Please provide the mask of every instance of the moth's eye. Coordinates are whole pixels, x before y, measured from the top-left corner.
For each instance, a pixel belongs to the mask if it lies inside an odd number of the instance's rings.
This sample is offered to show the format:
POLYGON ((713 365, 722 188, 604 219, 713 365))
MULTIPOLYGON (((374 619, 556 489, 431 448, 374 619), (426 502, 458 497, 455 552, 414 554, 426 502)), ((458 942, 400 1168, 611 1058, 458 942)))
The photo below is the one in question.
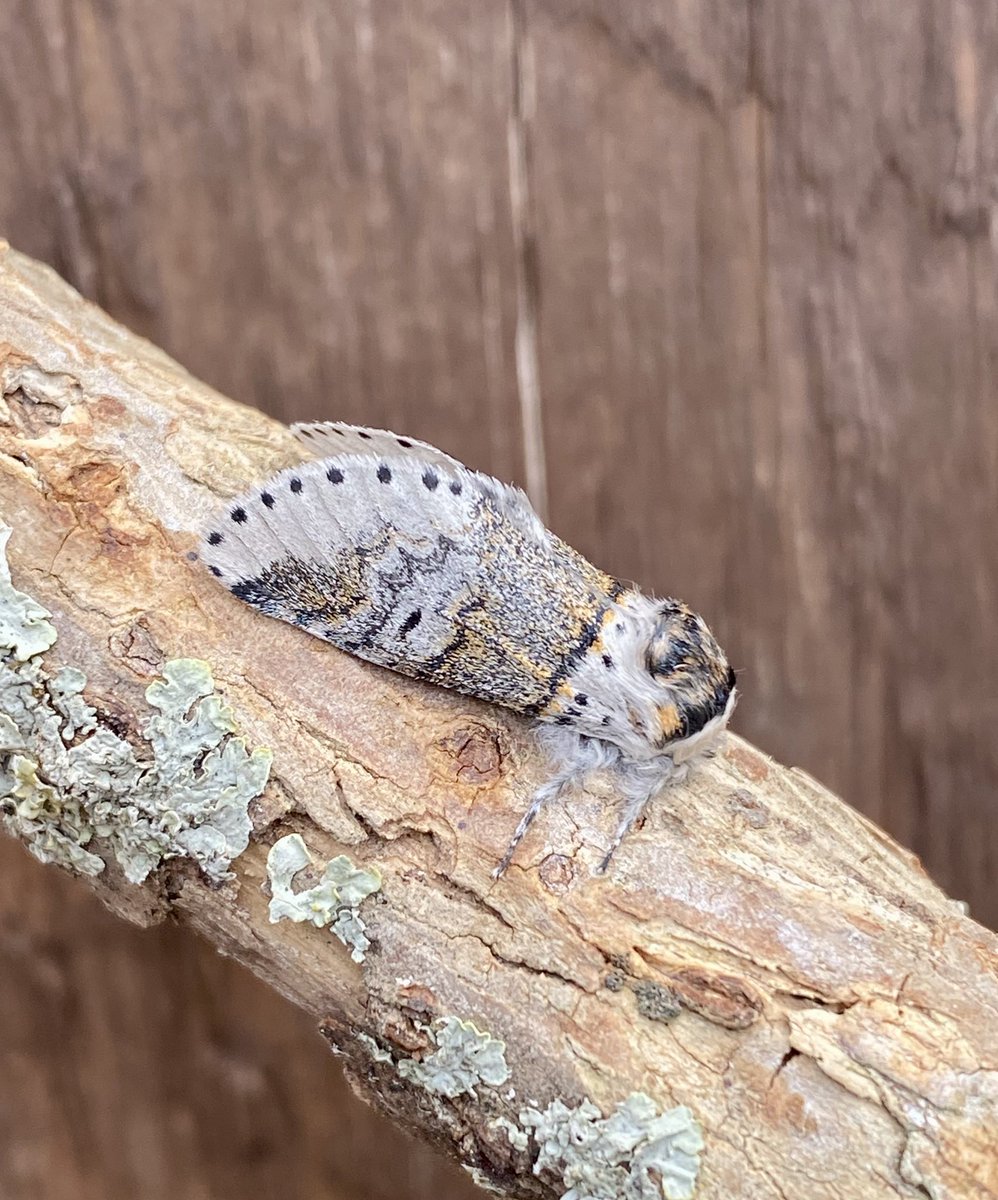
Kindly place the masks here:
POLYGON ((684 639, 675 637, 653 639, 646 655, 646 669, 657 678, 670 678, 684 662, 688 662, 694 650, 691 644, 684 639))

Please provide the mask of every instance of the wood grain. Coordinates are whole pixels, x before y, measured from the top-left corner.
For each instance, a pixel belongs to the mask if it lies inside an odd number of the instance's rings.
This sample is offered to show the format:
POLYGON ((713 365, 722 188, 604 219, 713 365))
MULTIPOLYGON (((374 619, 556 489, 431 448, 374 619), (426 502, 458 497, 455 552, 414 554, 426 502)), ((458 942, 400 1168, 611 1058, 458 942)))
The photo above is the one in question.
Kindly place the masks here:
MULTIPOLYGON (((500 474, 546 488, 553 526, 605 567, 691 601, 709 616, 741 671, 744 698, 735 726, 782 759, 803 765, 919 853, 931 874, 995 926, 998 598, 995 250, 998 16, 987 0, 861 6, 721 0, 695 5, 556 0, 485 6, 446 0, 347 5, 294 0, 276 17, 264 0, 158 5, 149 0, 15 0, 0 9, 0 231, 215 385, 282 418, 335 415, 408 430, 500 474)), ((65 1069, 83 1073, 91 1061, 37 1023, 31 1061, 53 1097, 65 1069)), ((133 970, 176 979, 183 1005, 204 1005, 176 938, 140 955, 133 970)), ((65 943, 64 907, 41 897, 22 911, 7 888, 6 926, 65 943)), ((213 1196, 224 1196, 239 1152, 220 1137, 200 1149, 213 1196)), ((95 1163, 66 1159, 66 1188, 118 1195, 95 1163)), ((149 1062, 162 1035, 131 1029, 133 1054, 149 1062)), ((3 1011, 24 1002, 13 972, 0 975, 3 1011)), ((105 1012, 122 1008, 121 979, 104 977, 105 1012)), ((249 1040, 271 1062, 269 1019, 249 1040)), ((19 870, 16 849, 0 843, 6 877, 19 870)), ((327 1152, 321 1139, 301 1150, 311 1169, 327 1152)), ((18 1135, 48 1154, 37 1121, 18 1135)))

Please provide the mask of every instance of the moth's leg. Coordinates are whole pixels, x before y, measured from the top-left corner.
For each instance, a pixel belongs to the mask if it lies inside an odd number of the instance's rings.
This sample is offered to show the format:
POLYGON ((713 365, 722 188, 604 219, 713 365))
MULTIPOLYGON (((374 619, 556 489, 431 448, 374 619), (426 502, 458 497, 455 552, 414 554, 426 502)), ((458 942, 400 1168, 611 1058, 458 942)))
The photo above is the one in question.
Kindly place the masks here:
POLYGON ((493 878, 499 878, 509 866, 517 847, 544 804, 560 795, 565 788, 582 778, 586 772, 573 765, 567 768, 536 790, 532 798, 529 806, 518 824, 510 843, 501 861, 492 873, 493 878))
POLYGON ((611 845, 597 868, 598 873, 605 873, 614 854, 627 834, 643 814, 649 801, 660 788, 661 784, 657 782, 644 789, 640 793, 629 796, 624 804, 623 812, 611 845))
POLYGON ((626 797, 621 818, 611 845, 597 868, 598 873, 605 873, 614 854, 628 833, 643 815, 648 803, 662 788, 666 782, 677 782, 685 778, 687 771, 686 764, 669 767, 667 771, 648 776, 638 776, 627 780, 624 789, 626 797))
POLYGON ((534 793, 529 806, 518 826, 503 859, 493 872, 494 879, 500 877, 509 865, 517 847, 543 805, 555 798, 572 785, 581 783, 590 772, 600 767, 612 765, 620 758, 617 750, 596 739, 579 734, 572 729, 541 721, 537 723, 536 729, 540 743, 558 771, 534 793))

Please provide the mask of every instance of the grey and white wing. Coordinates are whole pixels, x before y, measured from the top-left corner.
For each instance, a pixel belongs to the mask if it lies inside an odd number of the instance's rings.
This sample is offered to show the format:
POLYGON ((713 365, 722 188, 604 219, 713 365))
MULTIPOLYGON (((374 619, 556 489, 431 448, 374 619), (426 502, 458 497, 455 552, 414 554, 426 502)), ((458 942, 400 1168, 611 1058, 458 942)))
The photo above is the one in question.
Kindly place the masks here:
POLYGON ((234 595, 268 615, 294 624, 358 656, 397 671, 522 711, 538 711, 550 699, 562 661, 597 627, 611 581, 546 530, 520 491, 441 456, 444 461, 408 453, 397 456, 350 453, 301 463, 232 502, 203 538, 202 556, 207 567, 234 595))
POLYGON ((494 495, 510 519, 540 539, 550 536, 525 494, 518 488, 480 472, 473 471, 456 459, 430 444, 388 431, 336 422, 293 423, 291 430, 299 444, 311 455, 318 458, 351 454, 368 456, 390 464, 398 460, 432 466, 453 472, 463 472, 479 481, 478 485, 483 492, 494 495))
POLYGON ((368 455, 383 459, 410 458, 421 462, 454 468, 463 468, 463 464, 432 445, 415 439, 397 435, 389 431, 338 422, 298 422, 290 427, 295 439, 313 457, 322 458, 352 453, 368 455))

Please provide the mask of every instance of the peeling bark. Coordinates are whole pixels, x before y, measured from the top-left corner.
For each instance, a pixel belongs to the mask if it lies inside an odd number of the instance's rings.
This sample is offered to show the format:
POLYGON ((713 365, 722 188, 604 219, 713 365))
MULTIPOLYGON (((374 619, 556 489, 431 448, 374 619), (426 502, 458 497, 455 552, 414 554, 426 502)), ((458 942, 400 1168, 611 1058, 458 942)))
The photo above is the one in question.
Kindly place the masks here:
POLYGON ((144 690, 170 659, 205 659, 247 742, 274 752, 269 785, 252 807, 253 837, 220 887, 179 857, 137 887, 111 865, 92 882, 112 909, 143 924, 171 915, 240 960, 317 1018, 358 1091, 417 1134, 440 1144, 511 1195, 560 1195, 566 1184, 548 1169, 534 1177, 537 1143, 525 1133, 522 1111, 591 1101, 605 1117, 636 1092, 648 1095, 661 1111, 686 1105, 704 1134, 697 1197, 970 1197, 998 1195, 998 943, 927 879, 916 859, 803 773, 779 766, 733 735, 724 754, 663 795, 604 878, 593 873, 617 819, 611 791, 601 782, 541 815, 504 880, 489 877, 543 768, 527 724, 509 715, 374 669, 237 603, 190 562, 196 531, 225 497, 296 459, 293 443, 281 426, 210 391, 156 349, 113 323, 45 268, 5 248, 0 256, 0 516, 15 529, 9 548, 14 585, 48 609, 59 636, 44 663, 85 672, 85 697, 107 725, 131 740, 149 713, 144 690), (342 855, 380 874, 381 888, 360 907, 372 945, 359 965, 328 929, 268 920, 267 851, 287 833, 301 834, 315 863, 342 855), (465 1063, 436 1091, 429 1063, 445 1030, 456 1030, 488 1059, 488 1072, 465 1063))

